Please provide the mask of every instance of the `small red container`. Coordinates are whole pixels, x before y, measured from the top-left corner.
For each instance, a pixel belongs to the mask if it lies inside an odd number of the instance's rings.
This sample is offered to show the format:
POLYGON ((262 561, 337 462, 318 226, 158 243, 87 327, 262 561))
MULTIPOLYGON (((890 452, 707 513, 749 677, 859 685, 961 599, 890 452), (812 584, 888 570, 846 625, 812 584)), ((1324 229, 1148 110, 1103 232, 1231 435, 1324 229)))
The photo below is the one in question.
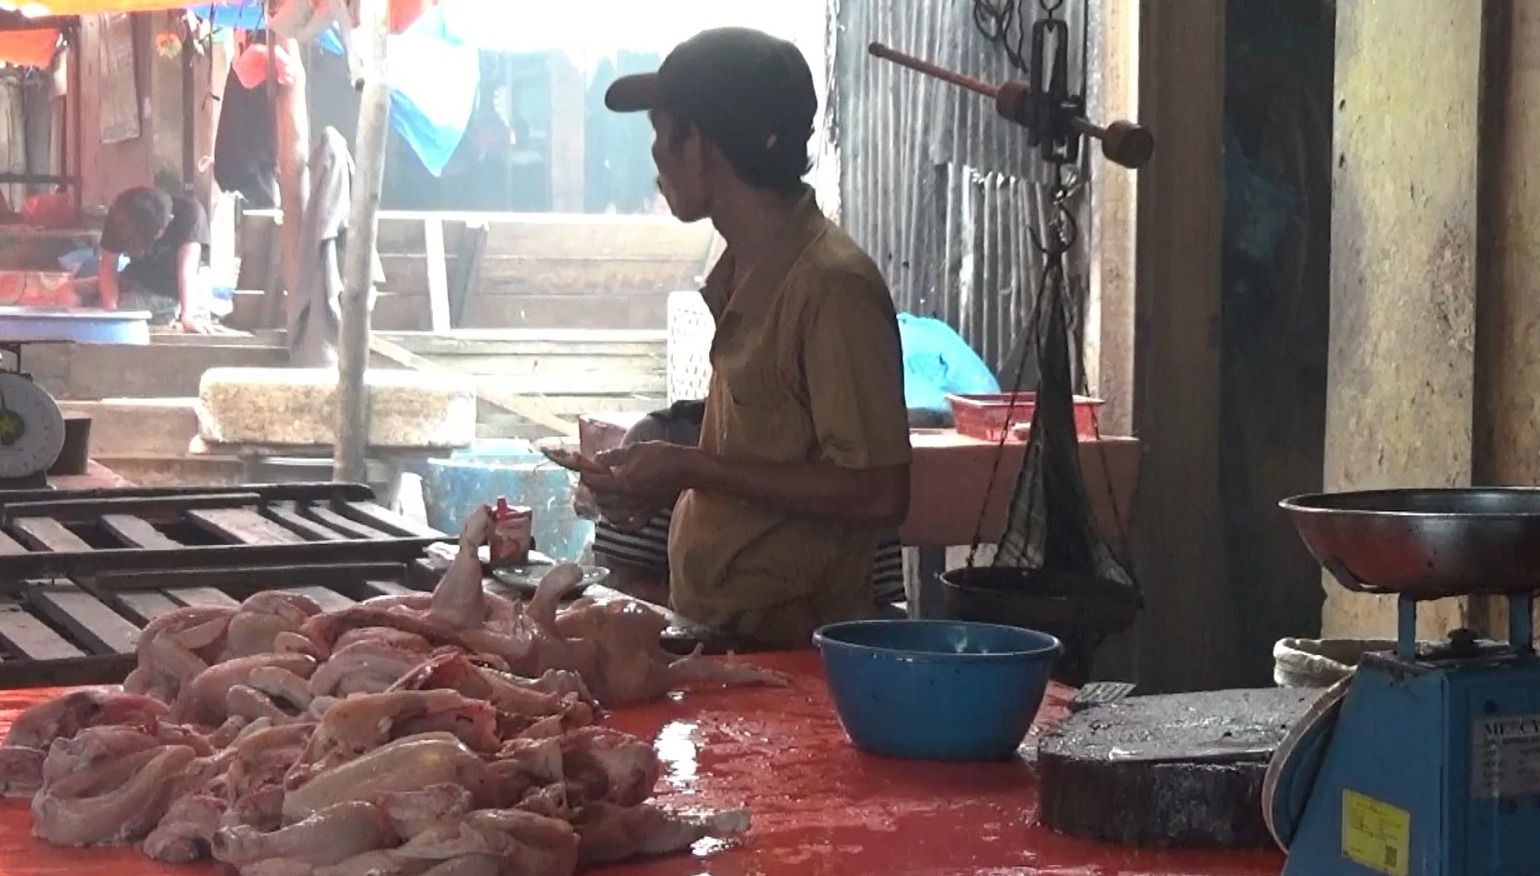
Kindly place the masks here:
MULTIPOLYGON (((1024 441, 1035 410, 1035 392, 1020 393, 974 394, 966 395, 948 394, 956 430, 959 434, 987 441, 997 442, 1003 440, 1024 441)), ((1098 436, 1097 425, 1098 410, 1104 401, 1077 395, 1074 399, 1074 414, 1077 436, 1083 439, 1094 439, 1098 436)))
POLYGON ((532 509, 520 506, 510 506, 504 497, 499 496, 493 508, 493 526, 489 541, 489 559, 492 565, 519 564, 527 561, 532 545, 532 509))

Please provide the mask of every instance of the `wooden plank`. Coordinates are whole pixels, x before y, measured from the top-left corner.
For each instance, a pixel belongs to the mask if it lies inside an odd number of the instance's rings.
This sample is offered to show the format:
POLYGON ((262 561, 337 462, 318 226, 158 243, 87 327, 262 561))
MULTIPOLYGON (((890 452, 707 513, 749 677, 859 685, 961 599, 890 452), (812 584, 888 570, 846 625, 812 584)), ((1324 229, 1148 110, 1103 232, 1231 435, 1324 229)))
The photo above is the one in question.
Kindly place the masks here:
POLYGON ((238 607, 240 602, 222 591, 209 587, 189 587, 169 590, 165 591, 168 596, 186 606, 213 607, 238 607))
POLYGON ((449 293, 449 278, 445 255, 444 237, 442 220, 432 217, 424 219, 424 233, 427 252, 427 287, 430 315, 430 329, 435 332, 449 331, 452 327, 449 293))
POLYGON ((406 595, 424 592, 393 581, 383 580, 371 580, 363 583, 362 589, 364 597, 406 595))
MULTIPOLYGON (((572 293, 563 295, 540 292, 521 295, 486 295, 484 281, 478 288, 478 294, 469 299, 463 327, 493 327, 513 324, 533 327, 556 326, 638 330, 667 328, 668 297, 674 289, 666 292, 594 292, 587 294, 572 293)), ((420 310, 423 306, 420 291, 408 306, 420 310)))
POLYGON ((62 629, 89 651, 98 654, 127 654, 135 650, 139 632, 138 628, 98 599, 65 579, 54 579, 50 581, 32 582, 29 588, 28 602, 37 612, 62 629))
MULTIPOLYGON (((478 385, 478 401, 489 403, 564 435, 577 436, 576 424, 551 415, 537 406, 529 405, 515 394, 486 388, 478 385)), ((463 379, 462 373, 437 364, 410 352, 376 334, 371 333, 369 341, 370 351, 402 366, 430 374, 452 375, 457 379, 463 379)))
POLYGON ((375 527, 395 532, 404 537, 431 538, 449 540, 448 535, 383 507, 373 502, 345 502, 340 505, 349 516, 375 527))
POLYGON ((129 487, 6 491, 0 494, 0 508, 8 508, 21 503, 45 503, 51 505, 65 501, 73 502, 82 500, 111 501, 128 498, 187 497, 210 495, 256 494, 264 501, 337 499, 360 500, 374 494, 371 489, 361 484, 342 484, 328 481, 273 484, 244 484, 227 487, 203 486, 129 487))
POLYGON ((46 517, 65 524, 94 522, 106 513, 127 514, 149 518, 176 518, 183 510, 248 506, 262 501, 262 496, 254 492, 215 493, 169 497, 129 497, 98 499, 77 499, 7 504, 3 510, 3 520, 8 523, 24 517, 46 517))
POLYGON ((350 536, 309 519, 301 515, 292 503, 285 503, 281 505, 271 505, 264 508, 263 513, 290 529, 307 538, 316 541, 332 541, 347 540, 350 536))
MULTIPOLYGON (((1138 621, 1138 665, 1127 677, 1138 678, 1142 693, 1248 686, 1240 625, 1235 582, 1228 573, 1225 536, 1229 518, 1219 485, 1222 448, 1220 425, 1222 363, 1219 343, 1224 185, 1223 161, 1225 4, 1219 0, 1185 0, 1177 3, 1141 4, 1138 89, 1141 122, 1160 133, 1160 158, 1138 172, 1137 316, 1139 334, 1133 427, 1147 453, 1140 461, 1140 482, 1131 516, 1132 563, 1145 589, 1145 608, 1138 621), (1158 214, 1144 204, 1172 204, 1158 214)), ((1418 215, 1447 217, 1432 206, 1418 215)), ((1352 8, 1377 8, 1375 4, 1347 4, 1352 8)), ((1413 26, 1401 24, 1401 33, 1415 33, 1413 26)))
POLYGON ((232 593, 283 587, 295 581, 304 581, 311 585, 328 587, 346 593, 363 581, 372 578, 386 579, 395 577, 405 572, 405 562, 376 562, 275 564, 207 569, 185 568, 103 572, 94 577, 98 590, 125 592, 140 590, 156 590, 173 595, 184 588, 201 587, 232 593))
POLYGON ((147 521, 141 518, 125 514, 107 514, 102 517, 100 523, 102 528, 129 547, 134 548, 165 549, 181 547, 184 545, 163 534, 147 521))
POLYGON ((356 605, 356 601, 329 588, 316 586, 285 588, 285 592, 293 593, 311 598, 320 606, 323 611, 332 611, 341 610, 356 605))
POLYGON ((342 533, 349 539, 389 539, 398 536, 350 519, 328 507, 320 505, 305 506, 304 512, 323 525, 342 533))
POLYGON ((4 533, 0 533, 0 556, 25 554, 29 552, 27 548, 4 533))
POLYGON ((449 289, 453 326, 457 327, 463 325, 469 301, 477 283, 489 236, 488 226, 484 223, 467 224, 460 238, 460 245, 457 255, 454 276, 449 289))
POLYGON ((126 591, 111 595, 117 604, 113 606, 139 624, 146 624, 157 617, 178 610, 181 606, 164 594, 151 591, 126 591))
POLYGON ((252 508, 236 509, 213 509, 188 512, 187 517, 192 523, 209 532, 238 544, 263 545, 304 543, 305 538, 262 516, 252 508))
POLYGON ((56 520, 43 517, 27 517, 14 520, 11 526, 22 542, 35 550, 66 553, 73 552, 88 552, 93 550, 91 546, 56 520))
POLYGON ((23 607, 14 603, 2 603, 0 607, 0 642, 10 651, 19 657, 31 660, 55 660, 83 657, 84 652, 66 640, 41 620, 33 616, 23 607))

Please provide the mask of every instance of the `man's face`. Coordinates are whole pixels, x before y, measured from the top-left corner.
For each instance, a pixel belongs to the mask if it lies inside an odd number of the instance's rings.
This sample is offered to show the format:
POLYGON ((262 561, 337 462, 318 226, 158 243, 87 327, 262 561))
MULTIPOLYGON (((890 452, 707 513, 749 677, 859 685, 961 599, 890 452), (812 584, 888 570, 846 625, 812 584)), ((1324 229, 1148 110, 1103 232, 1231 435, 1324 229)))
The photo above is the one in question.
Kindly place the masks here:
POLYGON ((655 134, 651 153, 658 171, 657 184, 673 215, 682 222, 691 223, 707 217, 709 213, 709 190, 704 152, 704 143, 698 131, 692 128, 684 140, 676 142, 674 136, 674 118, 665 112, 655 111, 649 114, 655 134))
POLYGON ((125 250, 122 254, 132 258, 138 258, 148 254, 154 243, 164 232, 168 223, 163 223, 156 227, 149 227, 147 224, 124 220, 119 237, 125 243, 125 250))

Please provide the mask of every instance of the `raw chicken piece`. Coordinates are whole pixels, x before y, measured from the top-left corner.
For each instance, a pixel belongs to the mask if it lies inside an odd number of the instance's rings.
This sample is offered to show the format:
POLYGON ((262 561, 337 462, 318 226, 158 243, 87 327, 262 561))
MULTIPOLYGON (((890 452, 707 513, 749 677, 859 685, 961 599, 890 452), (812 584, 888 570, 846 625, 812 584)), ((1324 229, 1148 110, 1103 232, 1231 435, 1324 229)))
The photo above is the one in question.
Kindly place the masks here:
POLYGON ((283 814, 287 822, 300 820, 332 804, 349 800, 368 800, 383 792, 419 789, 437 784, 457 784, 467 789, 478 802, 489 799, 491 788, 485 764, 457 739, 445 733, 394 741, 337 767, 318 774, 296 787, 291 787, 283 798, 283 814))
POLYGON ((308 596, 280 591, 261 591, 246 599, 229 623, 225 646, 220 659, 226 660, 274 651, 276 639, 281 633, 295 633, 308 618, 320 612, 320 607, 308 596))
POLYGON ((137 728, 114 725, 102 725, 83 729, 72 737, 55 739, 49 747, 47 756, 42 766, 41 777, 45 783, 55 784, 66 777, 80 773, 90 767, 128 755, 159 747, 162 743, 155 737, 137 728))
MULTIPOLYGON (((465 855, 442 862, 423 872, 418 876, 498 876, 503 873, 502 864, 496 857, 465 855)), ((505 871, 522 874, 529 871, 511 870, 505 871)))
POLYGON ((439 784, 417 790, 384 792, 373 800, 389 820, 398 836, 409 839, 433 824, 462 816, 471 811, 472 801, 470 792, 459 786, 448 784, 439 784))
POLYGON ((566 821, 525 811, 506 809, 473 812, 464 818, 467 825, 485 832, 495 831, 512 839, 515 844, 504 851, 503 864, 506 872, 544 876, 569 876, 577 869, 580 840, 572 825, 566 821))
POLYGON ((651 795, 662 773, 661 762, 650 744, 633 736, 603 727, 585 727, 561 736, 562 767, 568 787, 569 800, 575 805, 603 802, 625 807, 640 805, 651 795))
POLYGON ((310 681, 278 666, 263 666, 253 670, 248 677, 250 687, 265 694, 281 707, 297 712, 307 710, 313 698, 310 688, 310 681))
POLYGON ((452 690, 433 690, 354 695, 332 706, 325 714, 312 737, 301 765, 325 770, 354 759, 396 738, 443 730, 475 750, 493 752, 498 746, 495 709, 485 701, 468 699, 452 690))
POLYGON ((152 619, 140 633, 137 646, 138 666, 124 683, 128 692, 141 693, 169 702, 175 699, 182 685, 218 659, 223 649, 229 624, 236 612, 234 608, 187 606, 152 619))
POLYGON ((86 727, 110 724, 149 725, 166 716, 168 710, 165 704, 149 697, 102 688, 89 688, 70 692, 54 699, 31 707, 20 713, 12 723, 3 745, 7 747, 17 746, 46 750, 55 738, 71 738, 86 727))
POLYGON ((328 660, 318 668, 310 679, 309 690, 313 696, 345 696, 355 693, 378 693, 384 691, 423 660, 424 653, 403 649, 385 642, 365 639, 343 646, 339 645, 328 660))
POLYGON ((750 826, 749 814, 741 809, 701 816, 671 813, 650 804, 628 807, 598 803, 584 806, 576 825, 580 838, 579 866, 586 866, 614 862, 633 857, 663 855, 687 850, 697 841, 709 837, 725 839, 746 833, 750 826))
POLYGON ((226 808, 225 802, 213 794, 190 794, 174 801, 156 827, 141 843, 141 851, 152 859, 168 863, 185 863, 203 859, 208 853, 213 835, 219 827, 226 808))
POLYGON ((236 797, 221 820, 221 826, 246 826, 263 831, 273 831, 279 829, 283 823, 282 808, 285 793, 281 785, 273 784, 264 786, 254 792, 236 797))
POLYGON ((319 866, 335 864, 355 855, 392 846, 398 839, 384 812, 371 803, 355 800, 334 804, 280 830, 265 833, 246 826, 221 827, 213 836, 212 851, 216 859, 239 867, 270 858, 298 859, 319 866))
POLYGON ((42 770, 46 752, 36 748, 17 746, 0 747, 0 796, 29 797, 42 786, 43 781, 42 770))
POLYGON ((532 717, 563 716, 569 718, 570 726, 582 726, 593 721, 593 710, 587 703, 537 689, 535 682, 495 670, 477 666, 463 653, 450 651, 434 655, 404 674, 391 686, 392 690, 450 689, 472 698, 487 700, 503 712, 532 717))
POLYGON ((214 665, 200 673, 183 687, 172 710, 173 716, 178 720, 194 722, 210 726, 218 726, 228 717, 226 694, 234 685, 246 685, 253 670, 265 667, 275 667, 307 678, 315 671, 316 661, 307 655, 291 653, 267 653, 229 660, 214 665))
POLYGON ((311 618, 302 626, 301 632, 329 653, 341 635, 355 628, 384 626, 420 636, 434 646, 451 645, 467 648, 460 632, 439 621, 405 611, 397 611, 377 606, 359 604, 336 611, 324 613, 311 618))
POLYGON ((699 651, 686 658, 676 658, 659 647, 659 637, 667 627, 667 620, 660 613, 629 600, 618 601, 564 612, 556 619, 556 628, 564 636, 585 638, 598 644, 601 654, 596 674, 588 680, 600 702, 610 706, 650 701, 662 697, 677 686, 689 683, 735 685, 783 685, 788 683, 784 675, 756 667, 702 658, 699 651))
POLYGON ((250 686, 238 684, 227 689, 225 697, 225 706, 228 716, 244 718, 250 720, 267 719, 273 722, 287 721, 290 716, 267 695, 250 686))
POLYGON ((97 789, 88 787, 88 795, 74 796, 66 793, 66 785, 81 774, 47 785, 34 797, 32 805, 34 835, 57 845, 80 846, 138 841, 160 821, 167 810, 174 777, 194 759, 194 751, 186 746, 166 746, 129 755, 116 762, 128 773, 125 781, 115 787, 97 789))
MULTIPOLYGON (((388 645, 404 651, 409 651, 425 655, 429 654, 433 649, 427 640, 420 636, 389 627, 364 627, 349 630, 341 635, 335 643, 335 648, 340 649, 362 641, 366 641, 388 645)), ((422 597, 432 598, 427 594, 417 594, 422 597)))
POLYGON ((459 548, 453 560, 433 592, 429 610, 431 618, 455 629, 466 630, 480 626, 487 618, 487 606, 482 585, 482 566, 478 554, 479 547, 487 542, 492 529, 493 517, 490 506, 480 505, 467 515, 462 525, 459 537, 459 548))

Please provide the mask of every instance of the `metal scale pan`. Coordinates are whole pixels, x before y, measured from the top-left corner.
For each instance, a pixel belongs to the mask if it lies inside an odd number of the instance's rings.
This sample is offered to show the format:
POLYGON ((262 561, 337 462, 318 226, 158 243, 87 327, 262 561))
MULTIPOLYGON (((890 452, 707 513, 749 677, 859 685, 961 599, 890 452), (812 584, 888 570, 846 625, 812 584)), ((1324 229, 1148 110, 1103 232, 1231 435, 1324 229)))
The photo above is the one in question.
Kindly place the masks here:
POLYGON ((1309 552, 1346 589, 1357 592, 1398 595, 1420 601, 1468 595, 1526 595, 1540 591, 1540 488, 1456 488, 1452 489, 1399 489, 1299 496, 1279 503, 1289 514, 1309 552))

